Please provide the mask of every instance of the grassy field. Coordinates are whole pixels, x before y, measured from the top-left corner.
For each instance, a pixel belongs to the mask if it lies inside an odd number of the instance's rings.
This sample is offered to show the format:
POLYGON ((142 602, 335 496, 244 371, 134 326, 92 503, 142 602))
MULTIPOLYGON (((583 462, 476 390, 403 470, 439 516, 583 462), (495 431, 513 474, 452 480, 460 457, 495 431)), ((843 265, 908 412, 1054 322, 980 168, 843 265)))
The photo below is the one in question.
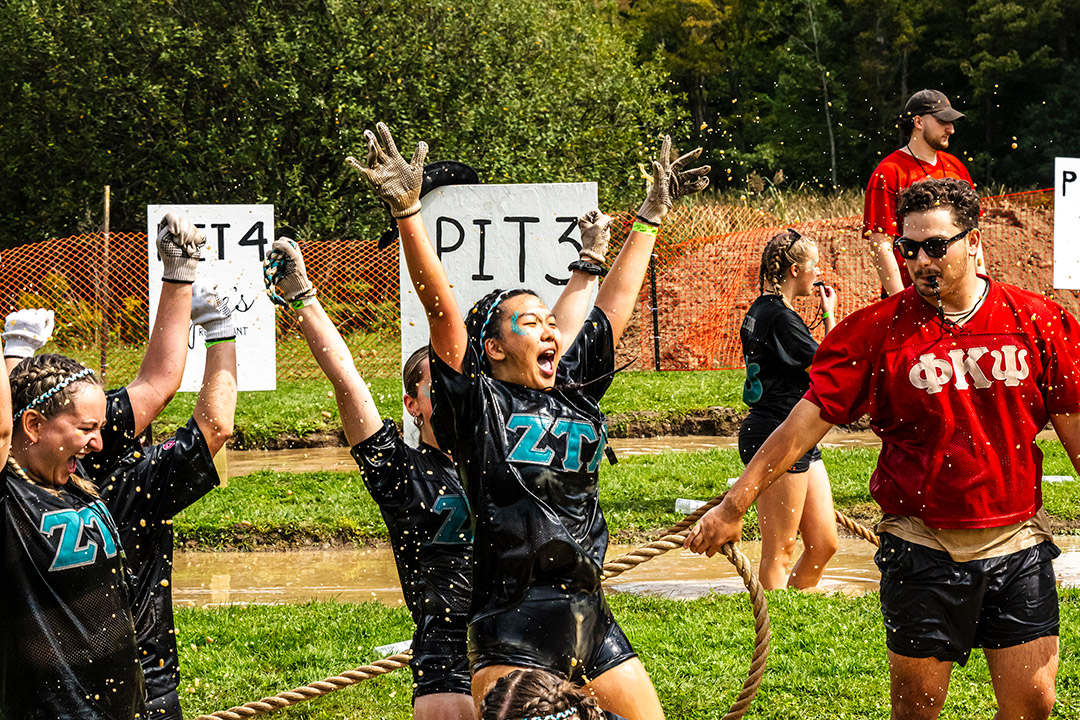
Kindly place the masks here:
MULTIPOLYGON (((292 547, 326 543, 362 543, 386 540, 386 530, 376 506, 364 488, 359 472, 283 473, 264 471, 230 480, 227 487, 219 489, 181 513, 174 521, 179 544, 202 549, 247 549, 270 546, 292 547)), ((668 452, 655 455, 626 457, 613 466, 601 465, 601 501, 614 542, 638 542, 681 518, 674 510, 675 498, 708 499, 726 490, 728 479, 738 476, 743 468, 736 451, 730 448, 698 452, 668 452)), ((821 452, 830 474, 837 509, 870 524, 880 515, 868 492, 868 479, 876 463, 877 451, 871 448, 825 449, 821 452)), ((1080 525, 1080 483, 1045 483, 1044 502, 1060 532, 1076 532, 1080 525)), ((1047 475, 1071 475, 1075 474, 1059 441, 1040 442, 1045 454, 1044 470, 1047 475)), ((759 538, 755 511, 751 510, 744 524, 744 538, 759 538)))
MULTIPOLYGON (((689 411, 715 406, 746 409, 741 400, 741 389, 746 375, 741 369, 692 372, 624 372, 617 375, 604 399, 603 408, 610 415, 639 411, 657 412, 666 417, 677 417, 689 411)), ((236 430, 242 446, 258 447, 274 438, 282 436, 305 436, 314 433, 335 433, 341 428, 329 381, 322 379, 311 380, 279 381, 276 392, 240 392, 236 416, 236 430)), ((400 422, 402 414, 400 382, 392 378, 377 377, 368 379, 381 414, 400 422)), ((155 424, 155 433, 161 437, 186 421, 194 408, 195 394, 180 393, 155 424)))
MULTIPOLYGON (((378 659, 373 647, 411 637, 412 624, 405 610, 372 603, 358 605, 328 602, 289 606, 234 606, 218 609, 179 609, 177 619, 182 668, 181 695, 185 717, 220 710, 317 680, 378 659)), ((884 637, 876 593, 858 597, 808 595, 790 591, 768 593, 772 644, 763 684, 746 717, 750 719, 852 719, 885 720, 888 716, 888 675, 884 637)), ((753 628, 748 597, 744 594, 687 601, 612 595, 612 609, 650 673, 669 718, 680 720, 714 720, 732 704, 746 675, 753 646, 753 628)), ((367 720, 406 720, 411 717, 411 674, 405 668, 275 714, 283 718, 367 720)), ((1061 595, 1062 650, 1055 718, 1076 718, 1080 709, 1080 641, 1075 634, 1080 620, 1080 590, 1062 590, 1061 595)), ((975 652, 966 667, 955 669, 942 719, 992 717, 995 707, 983 653, 975 652)))

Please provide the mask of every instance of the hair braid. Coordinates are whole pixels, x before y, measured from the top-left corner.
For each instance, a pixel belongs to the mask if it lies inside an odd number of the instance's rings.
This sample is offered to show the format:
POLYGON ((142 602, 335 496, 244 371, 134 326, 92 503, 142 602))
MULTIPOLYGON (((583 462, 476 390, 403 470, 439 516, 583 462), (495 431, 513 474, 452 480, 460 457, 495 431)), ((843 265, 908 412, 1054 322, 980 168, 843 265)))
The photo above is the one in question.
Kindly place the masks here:
POLYGON ((528 720, 570 711, 569 718, 573 720, 604 720, 604 714, 594 698, 585 694, 577 684, 549 671, 537 669, 516 670, 499 679, 486 696, 481 707, 481 720, 528 720))
POLYGON ((790 267, 806 262, 809 257, 809 250, 813 245, 813 241, 793 230, 789 229, 773 236, 766 245, 763 251, 759 268, 759 291, 765 293, 767 284, 773 293, 782 296, 781 284, 790 267))
MULTIPOLYGON (((77 389, 85 383, 101 387, 102 383, 97 376, 76 360, 60 355, 47 353, 24 359, 10 373, 11 396, 13 415, 32 409, 48 420, 63 412, 70 404, 77 389), (65 384, 72 376, 83 374, 80 378, 65 384)), ((35 478, 26 471, 10 453, 7 462, 7 468, 20 478, 45 488, 51 492, 58 492, 53 486, 35 478)), ((92 497, 98 497, 97 488, 89 481, 73 474, 69 479, 75 486, 92 497)), ((16 422, 13 430, 16 434, 22 432, 21 422, 16 422)))

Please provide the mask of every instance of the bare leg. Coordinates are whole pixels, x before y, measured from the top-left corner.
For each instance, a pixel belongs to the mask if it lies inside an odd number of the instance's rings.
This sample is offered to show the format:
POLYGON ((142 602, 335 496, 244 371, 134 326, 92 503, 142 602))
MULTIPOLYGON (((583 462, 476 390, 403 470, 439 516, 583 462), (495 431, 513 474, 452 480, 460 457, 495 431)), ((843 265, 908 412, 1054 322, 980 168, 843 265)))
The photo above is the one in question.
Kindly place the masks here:
POLYGON ((413 720, 473 720, 477 717, 475 707, 471 696, 457 693, 435 693, 417 698, 414 703, 413 710, 413 720))
POLYGON ((631 658, 602 674, 585 685, 585 691, 595 696, 601 708, 630 720, 663 720, 664 714, 659 699, 646 670, 638 658, 631 658))
POLYGON ((892 720, 935 720, 940 713, 947 695, 951 671, 953 663, 932 658, 915 658, 898 655, 889 650, 892 720))
POLYGON ((1013 647, 998 649, 986 649, 985 653, 999 709, 994 720, 1044 720, 1049 717, 1056 700, 1055 683, 1058 669, 1059 653, 1059 640, 1057 636, 1042 638, 1013 647))
POLYGON ((758 519, 762 537, 761 557, 759 577, 764 588, 768 590, 783 588, 787 585, 788 568, 794 549, 807 492, 807 473, 785 473, 757 498, 758 519))
POLYGON ((820 581, 827 563, 838 549, 838 537, 829 478, 824 463, 819 460, 811 464, 806 474, 807 482, 806 496, 799 528, 805 549, 796 563, 788 580, 788 587, 803 589, 816 587, 820 581))

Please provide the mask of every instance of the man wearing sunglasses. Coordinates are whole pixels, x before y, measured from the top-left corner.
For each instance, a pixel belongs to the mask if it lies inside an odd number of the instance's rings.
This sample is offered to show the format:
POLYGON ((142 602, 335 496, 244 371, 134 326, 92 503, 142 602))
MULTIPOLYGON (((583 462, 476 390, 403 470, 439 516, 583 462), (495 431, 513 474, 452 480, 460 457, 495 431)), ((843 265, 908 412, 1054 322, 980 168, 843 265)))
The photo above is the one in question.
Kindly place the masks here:
POLYGON ((893 238, 903 233, 903 225, 897 214, 897 202, 900 192, 916 182, 928 178, 959 178, 974 186, 971 176, 959 159, 945 151, 955 130, 954 123, 965 116, 952 107, 948 97, 936 90, 923 90, 914 94, 907 102, 899 120, 901 130, 907 138, 906 144, 883 159, 875 169, 868 183, 864 200, 863 233, 870 241, 877 271, 885 294, 893 295, 912 283, 904 268, 902 258, 894 253, 893 238))
POLYGON ((827 335, 812 360, 810 389, 766 441, 721 504, 704 516, 685 541, 688 549, 711 556, 725 543, 739 539, 742 517, 756 497, 836 424, 850 423, 867 413, 883 444, 869 490, 883 510, 877 563, 881 573, 881 601, 890 666, 892 718, 936 718, 944 705, 953 663, 965 664, 973 647, 984 648, 1001 719, 1045 720, 1053 710, 1058 659, 1058 602, 1052 559, 1058 555, 1041 497, 1042 455, 1034 439, 1049 420, 1074 465, 1080 473, 1080 323, 1052 300, 1014 286, 994 282, 977 272, 979 198, 970 185, 958 179, 930 179, 914 184, 900 196, 905 235, 896 241, 914 286, 851 314, 827 335))

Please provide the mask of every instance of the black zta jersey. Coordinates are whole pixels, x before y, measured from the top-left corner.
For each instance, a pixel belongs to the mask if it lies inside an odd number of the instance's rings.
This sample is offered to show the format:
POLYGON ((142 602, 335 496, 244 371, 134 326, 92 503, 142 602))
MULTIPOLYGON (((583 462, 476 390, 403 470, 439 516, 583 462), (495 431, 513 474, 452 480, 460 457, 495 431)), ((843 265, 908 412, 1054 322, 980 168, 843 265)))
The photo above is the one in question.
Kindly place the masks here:
MULTIPOLYGON (((606 441, 606 421, 597 404, 610 383, 615 356, 610 325, 602 311, 594 308, 577 338, 559 362, 556 390, 542 392, 512 383, 497 381, 482 373, 459 374, 432 354, 433 427, 441 444, 451 449, 475 519, 472 617, 500 611, 514 604, 533 585, 591 592, 599 589, 608 530, 598 504, 598 468, 606 441)), ((466 367, 479 367, 479 357, 466 358, 466 367)))
POLYGON ((140 712, 145 716, 143 678, 138 659, 130 604, 131 598, 116 529, 111 516, 102 502, 87 496, 70 484, 56 494, 5 471, 2 480, 3 587, 0 591, 0 615, 4 628, 0 654, 3 676, 0 680, 0 718, 112 718, 128 720, 140 712))

